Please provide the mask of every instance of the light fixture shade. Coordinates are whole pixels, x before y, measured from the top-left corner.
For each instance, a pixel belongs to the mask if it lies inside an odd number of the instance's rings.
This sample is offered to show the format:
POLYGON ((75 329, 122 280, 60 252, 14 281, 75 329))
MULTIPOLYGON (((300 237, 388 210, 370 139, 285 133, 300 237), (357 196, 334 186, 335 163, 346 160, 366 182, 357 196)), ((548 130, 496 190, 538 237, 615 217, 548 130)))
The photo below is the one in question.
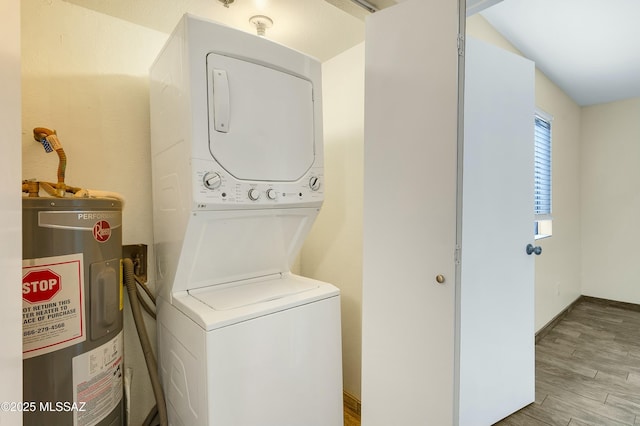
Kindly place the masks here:
POLYGON ((255 15, 250 18, 249 21, 251 23, 256 27, 257 35, 264 37, 267 29, 272 27, 273 23, 272 19, 266 16, 262 15, 255 15))

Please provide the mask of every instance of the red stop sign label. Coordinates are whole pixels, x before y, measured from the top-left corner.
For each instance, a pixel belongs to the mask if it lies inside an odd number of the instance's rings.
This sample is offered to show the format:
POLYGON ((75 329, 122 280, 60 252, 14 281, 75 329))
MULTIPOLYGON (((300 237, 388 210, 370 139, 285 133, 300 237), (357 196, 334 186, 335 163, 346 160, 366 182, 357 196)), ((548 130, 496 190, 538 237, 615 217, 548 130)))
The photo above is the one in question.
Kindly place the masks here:
POLYGON ((53 298, 61 289, 61 276, 48 269, 31 271, 23 277, 22 284, 22 288, 23 300, 32 303, 38 303, 47 301, 53 298))

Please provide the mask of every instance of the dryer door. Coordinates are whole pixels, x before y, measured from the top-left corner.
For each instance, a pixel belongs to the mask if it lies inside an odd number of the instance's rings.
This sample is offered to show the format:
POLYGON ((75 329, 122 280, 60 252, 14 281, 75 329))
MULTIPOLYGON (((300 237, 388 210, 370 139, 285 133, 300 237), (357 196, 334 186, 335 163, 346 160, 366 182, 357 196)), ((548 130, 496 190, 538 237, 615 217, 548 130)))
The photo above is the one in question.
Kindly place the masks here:
POLYGON ((210 52, 207 58, 209 113, 209 149, 214 158, 228 173, 240 180, 273 181, 295 181, 301 178, 314 162, 314 116, 312 83, 305 79, 255 63, 210 52))

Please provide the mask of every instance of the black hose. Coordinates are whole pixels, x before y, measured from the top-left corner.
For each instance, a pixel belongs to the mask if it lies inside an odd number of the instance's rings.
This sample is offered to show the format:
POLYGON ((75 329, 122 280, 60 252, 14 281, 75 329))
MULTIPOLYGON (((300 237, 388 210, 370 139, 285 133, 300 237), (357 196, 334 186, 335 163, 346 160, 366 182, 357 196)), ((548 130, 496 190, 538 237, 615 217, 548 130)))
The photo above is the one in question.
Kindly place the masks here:
POLYGON ((136 284, 134 276, 133 261, 128 258, 123 259, 124 278, 129 297, 130 305, 135 324, 143 352, 156 402, 160 421, 160 426, 168 426, 168 421, 166 405, 163 390, 160 382, 159 377, 156 359, 147 333, 139 302, 136 293, 136 284))

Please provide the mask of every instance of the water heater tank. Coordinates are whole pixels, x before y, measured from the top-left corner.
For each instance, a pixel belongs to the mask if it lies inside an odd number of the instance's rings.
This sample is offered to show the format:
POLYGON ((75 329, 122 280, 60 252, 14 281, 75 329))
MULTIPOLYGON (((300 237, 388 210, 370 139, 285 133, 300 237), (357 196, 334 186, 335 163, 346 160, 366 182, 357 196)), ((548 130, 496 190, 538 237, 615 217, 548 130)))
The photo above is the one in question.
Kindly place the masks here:
POLYGON ((23 390, 24 425, 71 425, 78 426, 101 425, 115 426, 124 424, 123 396, 123 298, 120 274, 122 206, 120 201, 111 199, 49 198, 23 198, 23 268, 22 277, 23 313, 23 390))

